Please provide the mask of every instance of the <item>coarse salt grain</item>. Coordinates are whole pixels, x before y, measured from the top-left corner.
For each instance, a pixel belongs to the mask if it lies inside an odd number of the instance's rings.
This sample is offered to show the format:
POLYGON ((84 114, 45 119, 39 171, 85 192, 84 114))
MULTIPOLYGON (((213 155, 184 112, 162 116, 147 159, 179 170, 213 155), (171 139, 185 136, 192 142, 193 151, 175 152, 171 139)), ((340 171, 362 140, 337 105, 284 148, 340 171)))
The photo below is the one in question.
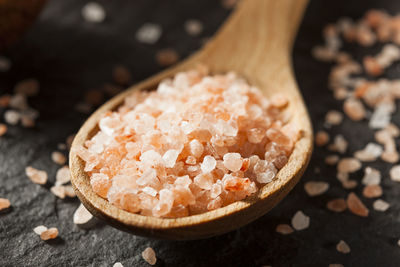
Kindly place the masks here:
POLYGON ((366 147, 362 150, 356 151, 353 156, 360 160, 366 162, 374 161, 379 157, 380 157, 383 151, 382 147, 380 145, 373 143, 368 143, 366 147))
POLYGON ((370 167, 366 167, 364 171, 364 175, 362 180, 362 184, 367 185, 376 185, 380 184, 381 180, 381 174, 379 170, 370 167))
POLYGON ((76 194, 72 186, 71 185, 67 185, 65 186, 64 187, 64 188, 66 196, 71 198, 76 197, 76 194))
POLYGON ((7 125, 0 123, 0 137, 6 134, 8 129, 7 125))
POLYGON ((201 21, 193 19, 189 19, 191 20, 187 20, 184 24, 184 27, 186 31, 189 35, 196 36, 200 34, 203 30, 203 25, 201 21))
POLYGON ((383 200, 379 199, 378 198, 375 202, 374 200, 373 207, 375 210, 384 212, 385 211, 390 208, 390 204, 383 200))
POLYGON ((325 163, 329 165, 335 165, 339 160, 339 156, 335 155, 329 155, 331 156, 327 156, 325 159, 325 163))
POLYGON ((36 169, 32 167, 28 166, 25 170, 26 174, 31 181, 37 184, 46 184, 48 177, 46 172, 45 171, 36 169))
POLYGON ((11 205, 10 201, 8 199, 4 198, 0 198, 0 211, 3 210, 8 209, 11 205))
POLYGON ((326 123, 330 124, 331 125, 338 125, 342 122, 343 118, 343 116, 341 112, 333 110, 330 110, 326 115, 325 119, 326 123))
POLYGON ((332 211, 337 212, 342 212, 347 209, 347 205, 345 200, 340 198, 336 199, 334 199, 327 202, 327 208, 332 211))
POLYGON ((156 43, 161 36, 162 32, 162 30, 161 26, 156 24, 150 23, 146 23, 140 27, 136 33, 136 39, 141 42, 149 44, 153 44, 156 43))
POLYGON ((21 118, 21 114, 18 112, 14 110, 7 110, 4 114, 4 118, 7 123, 11 125, 17 125, 21 118))
POLYGON ((363 190, 363 196, 367 198, 376 198, 381 196, 383 192, 381 186, 377 185, 367 185, 363 190))
POLYGON ((123 263, 117 262, 115 263, 114 263, 113 267, 125 267, 121 264, 123 263))
POLYGON ((58 229, 53 227, 54 228, 50 228, 44 231, 40 234, 40 238, 45 241, 52 239, 58 238, 57 237, 59 233, 58 229))
POLYGON ((294 232, 293 228, 290 225, 286 224, 278 224, 276 228, 276 232, 284 235, 290 234, 294 232))
POLYGON ((369 213, 369 211, 366 207, 361 201, 355 193, 352 192, 348 195, 347 200, 347 206, 350 211, 354 214, 363 217, 367 217, 369 213))
POLYGON ((333 151, 334 151, 338 152, 342 154, 346 152, 348 145, 348 143, 345 138, 341 135, 336 135, 338 136, 335 136, 333 144, 332 144, 327 148, 329 149, 333 151))
POLYGON ((56 185, 62 185, 68 183, 70 180, 70 171, 68 166, 63 166, 63 167, 57 170, 56 175, 56 185))
POLYGON ((61 152, 55 151, 53 153, 52 151, 51 157, 53 162, 57 164, 61 165, 65 164, 66 160, 66 158, 61 152))
POLYGON ((310 182, 306 182, 304 188, 307 194, 312 197, 315 196, 321 195, 326 192, 329 188, 329 184, 327 182, 315 181, 308 181, 310 182))
POLYGON ((103 7, 99 3, 95 2, 90 2, 86 4, 85 5, 82 9, 81 13, 84 19, 89 22, 94 23, 98 23, 103 22, 106 16, 106 13, 103 7))
POLYGON ((49 229, 45 226, 41 225, 36 227, 32 230, 38 235, 40 235, 45 231, 49 229))
POLYGON ((57 186, 52 186, 50 189, 51 192, 56 196, 61 199, 64 199, 66 195, 65 192, 65 188, 62 186, 61 186, 55 185, 57 186))
POLYGON ((80 225, 84 225, 90 222, 93 217, 93 215, 85 208, 83 204, 80 204, 80 205, 74 213, 73 218, 74 225, 75 224, 80 225))
POLYGON ((361 167, 361 163, 358 159, 352 158, 344 158, 338 161, 337 169, 339 172, 346 173, 352 173, 358 171, 361 167))
POLYGON ((323 146, 327 144, 329 142, 330 138, 328 133, 324 131, 320 131, 316 133, 315 138, 315 142, 317 146, 323 146))
POLYGON ((310 222, 310 218, 301 211, 297 211, 295 215, 293 217, 291 221, 291 223, 294 229, 298 231, 303 230, 309 227, 310 222))
POLYGON ((349 246, 345 241, 341 240, 337 245, 336 248, 338 252, 345 254, 347 254, 351 252, 351 250, 349 246))
POLYGON ((169 66, 175 64, 179 59, 179 55, 176 50, 168 48, 166 49, 164 49, 157 51, 155 56, 157 63, 161 66, 169 66))
POLYGON ((157 260, 155 252, 151 247, 148 247, 142 252, 142 256, 145 261, 151 265, 155 265, 157 260))
POLYGON ((398 182, 400 182, 400 165, 395 165, 397 166, 393 166, 390 170, 390 176, 391 180, 398 182))

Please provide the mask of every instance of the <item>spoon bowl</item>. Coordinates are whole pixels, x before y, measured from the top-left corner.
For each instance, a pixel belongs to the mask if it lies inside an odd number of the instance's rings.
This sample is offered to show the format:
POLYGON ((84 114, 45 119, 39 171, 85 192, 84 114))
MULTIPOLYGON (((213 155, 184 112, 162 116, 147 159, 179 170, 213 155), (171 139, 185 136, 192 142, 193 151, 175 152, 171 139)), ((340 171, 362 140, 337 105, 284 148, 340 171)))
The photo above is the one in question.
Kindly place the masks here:
POLYGON ((72 147, 79 147, 99 131, 97 124, 104 112, 116 109, 132 91, 155 89, 161 80, 173 76, 178 72, 191 69, 200 64, 207 65, 212 73, 223 73, 234 71, 245 78, 252 85, 257 86, 267 98, 278 92, 284 94, 289 100, 288 112, 302 131, 302 136, 297 142, 288 162, 278 173, 275 179, 261 188, 255 195, 221 208, 201 214, 178 218, 160 218, 130 213, 118 208, 96 194, 91 187, 89 177, 84 171, 84 162, 74 152, 70 153, 71 182, 80 200, 91 213, 119 229, 135 234, 165 239, 182 240, 206 238, 234 230, 253 221, 266 213, 284 198, 296 184, 305 170, 312 152, 312 128, 307 111, 293 75, 291 63, 291 51, 294 38, 308 0, 242 0, 238 7, 213 39, 200 51, 178 65, 145 80, 113 98, 98 109, 85 123, 75 137, 72 147))

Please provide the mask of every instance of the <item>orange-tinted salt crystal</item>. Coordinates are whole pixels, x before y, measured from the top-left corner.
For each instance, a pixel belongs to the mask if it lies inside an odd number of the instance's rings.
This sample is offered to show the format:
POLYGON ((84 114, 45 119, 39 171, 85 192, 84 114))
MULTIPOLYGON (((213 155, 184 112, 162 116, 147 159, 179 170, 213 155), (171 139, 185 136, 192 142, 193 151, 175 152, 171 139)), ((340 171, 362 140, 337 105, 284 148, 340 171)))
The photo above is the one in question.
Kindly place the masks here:
POLYGON ((32 167, 28 166, 25 170, 26 174, 31 181, 38 184, 46 184, 47 180, 48 177, 46 172, 41 170, 36 169, 32 167))
POLYGON ((382 189, 380 185, 367 185, 363 190, 363 196, 367 198, 376 198, 381 196, 383 192, 382 193, 382 189))
POLYGON ((337 212, 343 212, 347 207, 346 201, 344 199, 338 198, 339 199, 334 199, 329 201, 327 204, 327 208, 332 211, 337 212))
POLYGON ((366 207, 361 201, 355 193, 351 192, 348 196, 346 201, 348 209, 354 214, 363 217, 367 217, 369 213, 369 211, 366 207))
POLYGON ((107 196, 108 191, 111 186, 112 182, 111 181, 105 174, 97 173, 91 176, 90 182, 93 189, 97 194, 104 198, 108 197, 107 196))
POLYGON ((142 256, 145 261, 151 265, 155 265, 157 260, 155 252, 151 247, 148 247, 142 252, 142 256))
POLYGON ((8 129, 7 125, 0 123, 0 136, 1 136, 5 135, 8 129))
POLYGON ((366 111, 363 105, 360 100, 349 98, 344 103, 343 109, 344 111, 352 120, 357 121, 362 120, 366 115, 366 111))
POLYGON ((363 60, 364 67, 367 73, 371 75, 372 76, 378 76, 382 74, 384 70, 382 66, 378 63, 376 59, 371 56, 365 56, 363 60))
POLYGON ((169 66, 176 63, 179 59, 179 56, 176 50, 172 49, 162 49, 164 50, 159 50, 156 54, 156 59, 157 63, 161 66, 169 66))
POLYGON ((53 239, 57 238, 58 234, 59 234, 58 229, 53 227, 54 228, 50 228, 44 231, 40 234, 41 239, 46 241, 47 240, 53 239))
POLYGON ((323 146, 327 144, 329 142, 330 138, 328 133, 324 131, 320 131, 316 133, 315 138, 315 142, 317 146, 323 146))
POLYGON ((3 210, 4 210, 10 207, 11 205, 10 201, 8 199, 4 198, 0 198, 0 211, 3 210))
POLYGON ((4 95, 0 96, 0 107, 3 108, 7 108, 9 105, 11 99, 11 95, 4 95))

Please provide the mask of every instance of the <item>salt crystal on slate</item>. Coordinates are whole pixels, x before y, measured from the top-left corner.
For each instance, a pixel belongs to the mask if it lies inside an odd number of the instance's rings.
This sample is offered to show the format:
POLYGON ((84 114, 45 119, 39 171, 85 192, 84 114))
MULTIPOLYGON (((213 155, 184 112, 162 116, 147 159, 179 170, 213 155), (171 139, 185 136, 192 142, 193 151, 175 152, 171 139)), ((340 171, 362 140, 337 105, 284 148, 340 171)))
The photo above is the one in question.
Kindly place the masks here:
POLYGON ((375 108, 375 109, 372 115, 369 123, 369 127, 373 129, 381 129, 389 125, 391 117, 391 111, 389 106, 387 105, 382 104, 375 108))
POLYGON ((4 114, 4 118, 7 124, 14 125, 18 124, 19 121, 21 117, 21 114, 18 112, 14 110, 7 110, 4 114))
POLYGON ((153 44, 157 42, 160 37, 162 33, 162 29, 160 25, 155 24, 151 23, 146 23, 140 27, 136 33, 136 39, 140 42, 141 42, 149 44, 153 44))
POLYGON ((380 184, 381 178, 381 174, 379 170, 370 167, 366 167, 364 171, 364 176, 362 180, 362 184, 367 185, 375 185, 380 184))
POLYGON ((9 208, 11 204, 9 200, 5 198, 0 198, 0 211, 3 210, 7 209, 9 208))
POLYGON ((70 198, 76 197, 76 194, 74 190, 71 185, 66 185, 68 186, 64 186, 65 193, 67 197, 72 197, 70 198))
POLYGON ((67 148, 66 144, 62 143, 58 143, 60 144, 57 144, 57 148, 60 150, 66 150, 67 148))
POLYGON ((294 232, 293 228, 290 225, 286 224, 278 224, 276 228, 276 232, 277 232, 281 234, 286 235, 294 232))
POLYGON ((230 9, 234 8, 238 1, 239 0, 222 0, 221 3, 224 8, 229 9, 230 9))
POLYGON ((106 13, 103 7, 98 3, 94 2, 90 2, 86 4, 85 5, 82 9, 81 13, 84 19, 89 22, 94 23, 98 23, 103 22, 106 16, 106 13))
POLYGON ((330 138, 328 133, 324 131, 320 131, 316 133, 315 138, 315 142, 317 146, 322 146, 326 145, 329 141, 330 138))
POLYGON ((337 168, 339 172, 346 173, 352 173, 360 169, 361 167, 361 163, 358 159, 352 158, 342 158, 338 163, 337 168))
POLYGON ((351 192, 348 196, 347 200, 347 204, 348 208, 353 214, 363 217, 367 217, 369 213, 369 211, 366 207, 357 196, 355 193, 351 192))
POLYGON ((400 165, 396 165, 391 168, 390 173, 391 180, 398 182, 400 182, 400 165))
POLYGON ((331 156, 327 156, 325 159, 325 163, 329 165, 335 165, 339 160, 339 156, 335 155, 329 155, 331 156))
POLYGON ((343 114, 341 112, 333 110, 332 110, 327 113, 325 118, 325 122, 331 125, 338 125, 342 122, 343 118, 343 114))
POLYGON ((203 30, 203 25, 201 21, 193 19, 192 19, 185 21, 184 26, 186 31, 189 35, 196 36, 200 34, 203 30))
POLYGON ((70 171, 68 166, 63 166, 63 167, 57 170, 56 177, 56 185, 61 185, 69 182, 70 180, 70 171))
POLYGON ((52 151, 51 157, 53 162, 57 164, 61 165, 65 164, 66 160, 66 158, 61 152, 55 151, 53 153, 52 151))
POLYGON ((9 70, 11 66, 11 64, 10 60, 2 56, 0 56, 0 72, 5 72, 9 70))
POLYGON ((338 252, 346 254, 350 253, 351 250, 347 243, 345 241, 341 240, 337 245, 336 248, 338 252))
POLYGON ((383 200, 379 199, 378 198, 375 202, 374 200, 373 207, 375 210, 384 212, 385 211, 390 207, 390 204, 383 200))
POLYGON ((353 98, 347 98, 349 99, 345 100, 343 108, 344 112, 353 120, 356 121, 362 120, 366 115, 366 111, 364 107, 364 106, 360 100, 353 98))
POLYGON ((38 184, 46 184, 48 178, 47 173, 47 172, 33 168, 33 167, 28 166, 25 170, 26 174, 31 181, 38 184))
POLYGON ((36 227, 32 230, 38 235, 42 235, 41 234, 48 229, 46 226, 41 225, 36 227))
POLYGON ((363 190, 363 196, 367 198, 374 198, 379 197, 383 194, 381 186, 377 185, 367 185, 363 190))
POLYGON ((356 151, 354 155, 356 158, 362 161, 367 162, 373 161, 380 157, 383 151, 383 149, 380 145, 373 143, 368 143, 366 147, 362 150, 356 151))
POLYGON ((15 109, 24 110, 28 109, 29 105, 28 107, 27 101, 25 95, 20 94, 16 94, 11 97, 9 104, 10 107, 15 109))
POLYGON ((400 248, 400 238, 397 243, 397 244, 400 248))
POLYGON ((145 261, 151 265, 155 265, 157 260, 155 252, 151 247, 148 247, 142 252, 142 256, 145 261))
POLYGON ((155 58, 157 62, 160 66, 169 66, 175 64, 179 59, 179 55, 176 50, 168 48, 167 49, 163 49, 156 52, 155 58))
POLYGON ((334 139, 334 143, 329 146, 328 149, 333 150, 331 151, 336 151, 343 154, 344 153, 346 152, 348 145, 348 143, 345 138, 341 135, 336 135, 334 139))
POLYGON ((295 215, 293 217, 291 221, 291 223, 294 229, 300 231, 298 230, 303 230, 309 227, 310 221, 310 217, 306 216, 302 211, 297 211, 295 215))
POLYGON ((0 123, 0 137, 6 134, 6 133, 8 129, 7 125, 0 123))
POLYGON ((327 208, 332 211, 337 212, 343 212, 347 207, 346 201, 344 199, 338 198, 339 199, 334 199, 329 201, 327 204, 327 208))
POLYGON ((81 225, 87 224, 93 217, 93 215, 85 208, 83 204, 80 204, 80 205, 74 213, 73 218, 73 220, 74 224, 81 225))
POLYGON ((64 199, 66 195, 65 192, 65 188, 62 186, 61 186, 55 185, 57 186, 52 186, 50 189, 50 190, 53 194, 59 198, 64 199))
POLYGON ((125 267, 121 264, 123 263, 117 262, 115 263, 114 263, 113 267, 125 267))
POLYGON ((11 95, 4 95, 0 96, 0 107, 5 108, 9 107, 9 104, 11 99, 11 95))
POLYGON ((54 228, 50 228, 44 231, 40 234, 41 239, 45 241, 48 240, 57 238, 58 234, 59 234, 58 229, 53 227, 54 228))
POLYGON ((304 188, 307 194, 312 197, 315 196, 321 195, 326 192, 329 188, 329 183, 320 181, 308 181, 310 182, 306 182, 304 188))

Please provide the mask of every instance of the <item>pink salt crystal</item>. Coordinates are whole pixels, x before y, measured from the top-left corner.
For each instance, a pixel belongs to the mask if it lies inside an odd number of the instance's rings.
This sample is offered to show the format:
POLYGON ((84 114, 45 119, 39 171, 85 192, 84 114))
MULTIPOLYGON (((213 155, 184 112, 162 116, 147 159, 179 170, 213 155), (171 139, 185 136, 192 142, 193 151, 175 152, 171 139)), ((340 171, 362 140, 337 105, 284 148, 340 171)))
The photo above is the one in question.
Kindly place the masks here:
POLYGON ((72 186, 70 185, 66 185, 68 186, 64 186, 64 188, 66 196, 71 198, 76 197, 76 194, 72 186))
POLYGON ((176 50, 167 48, 167 49, 158 50, 155 56, 157 63, 161 66, 169 66, 174 64, 179 60, 179 56, 176 50))
POLYGON ((17 83, 14 88, 14 93, 19 94, 21 94, 27 96, 33 96, 39 93, 39 84, 37 80, 33 79, 28 79, 17 83))
POLYGON ((203 146, 198 140, 194 139, 189 143, 190 149, 191 154, 195 157, 198 158, 203 154, 204 148, 203 146))
POLYGON ((25 170, 26 174, 31 181, 37 184, 46 184, 48 177, 46 172, 41 170, 36 169, 32 167, 28 166, 25 170))
POLYGON ((223 162, 225 167, 229 170, 233 172, 239 171, 241 169, 243 161, 241 155, 238 153, 228 153, 223 156, 223 162))
POLYGON ((163 162, 161 155, 157 152, 153 150, 150 150, 145 152, 140 156, 140 160, 146 164, 150 166, 156 166, 162 164, 163 162))
POLYGON ((210 195, 211 198, 215 198, 219 196, 222 192, 222 186, 219 184, 213 184, 211 189, 210 192, 211 192, 210 195))
POLYGON ((62 185, 69 182, 70 180, 70 171, 68 166, 63 166, 63 167, 57 170, 56 177, 56 185, 62 185))
POLYGON ((52 151, 51 157, 53 161, 54 162, 60 165, 61 165, 65 164, 66 160, 66 158, 61 152, 55 151, 53 153, 52 151))
POLYGON ((45 231, 49 229, 45 226, 41 225, 36 227, 32 230, 38 235, 40 235, 45 231))
POLYGON ((185 29, 187 33, 193 36, 197 36, 198 35, 202 32, 203 28, 203 23, 197 20, 192 19, 187 21, 184 24, 185 29))
POLYGON ((293 217, 291 221, 291 223, 294 229, 298 231, 303 230, 309 227, 310 222, 310 218, 301 211, 297 211, 295 215, 293 217))
POLYGON ((368 143, 366 147, 362 150, 356 151, 354 154, 355 157, 360 160, 366 162, 368 162, 376 160, 381 155, 383 151, 382 147, 374 143, 368 143))
POLYGON ((117 262, 115 263, 114 263, 113 267, 125 267, 121 264, 123 263, 117 262))
POLYGON ((163 158, 165 165, 165 167, 170 168, 174 167, 175 164, 179 154, 180 154, 180 151, 171 149, 164 153, 163 158))
POLYGON ((7 125, 0 123, 0 137, 6 134, 6 133, 8 129, 7 125))
POLYGON ((342 212, 347 209, 347 204, 345 200, 340 198, 338 199, 334 199, 328 202, 327 204, 327 208, 332 211, 337 212, 342 212))
POLYGON ((223 202, 220 196, 217 196, 216 198, 210 201, 207 205, 207 209, 210 210, 214 210, 220 208, 222 206, 223 202))
POLYGON ((381 173, 376 169, 370 167, 366 167, 364 171, 364 177, 363 175, 362 183, 365 185, 376 185, 380 184, 381 178, 381 173))
POLYGON ((4 198, 0 198, 0 211, 3 210, 4 210, 10 207, 11 205, 10 201, 8 199, 4 198))
POLYGON ((107 175, 99 173, 96 173, 91 176, 90 183, 94 191, 95 192, 99 195, 104 198, 108 197, 107 196, 108 191, 111 186, 111 181, 107 176, 107 175))
POLYGON ((360 169, 361 167, 361 163, 358 159, 352 158, 344 158, 339 161, 337 168, 339 172, 348 173, 352 173, 360 169))
POLYGON ((325 119, 326 123, 330 124, 331 125, 338 125, 342 122, 343 118, 343 115, 339 111, 331 110, 326 115, 325 119))
POLYGON ((207 172, 206 173, 202 173, 198 175, 194 178, 194 183, 198 185, 201 188, 206 190, 210 190, 212 187, 213 183, 213 179, 212 175, 207 172))
POLYGON ((341 182, 343 183, 342 184, 343 188, 348 189, 352 189, 356 187, 358 183, 356 182, 358 181, 352 180, 345 180, 341 182))
POLYGON ((382 190, 381 186, 377 185, 367 185, 363 190, 363 196, 367 198, 376 198, 381 196, 382 194, 382 190))
POLYGON ((197 162, 195 157, 191 156, 188 156, 185 162, 185 163, 189 165, 193 165, 197 163, 195 162, 197 162))
POLYGON ((260 143, 265 136, 265 130, 264 130, 260 128, 252 128, 247 131, 247 137, 250 143, 254 143, 255 144, 260 143))
POLYGON ((382 74, 384 70, 383 68, 384 67, 380 65, 376 59, 371 56, 365 56, 363 60, 364 67, 367 73, 371 75, 372 76, 378 76, 382 74))
POLYGON ((122 85, 124 86, 129 84, 131 81, 131 74, 129 70, 124 66, 120 65, 118 65, 114 67, 112 75, 114 80, 117 84, 122 85))
POLYGON ((361 201, 355 193, 351 192, 348 196, 347 199, 347 203, 348 209, 354 214, 363 217, 367 217, 369 213, 369 211, 361 201))
POLYGON ((50 189, 50 190, 53 194, 59 198, 64 199, 66 195, 65 192, 65 188, 62 186, 58 186, 59 185, 55 186, 52 186, 50 189))
POLYGON ((4 95, 0 96, 0 106, 1 108, 5 108, 9 107, 10 99, 11 101, 11 96, 9 95, 4 95))
POLYGON ((307 194, 312 197, 320 195, 326 192, 329 188, 329 184, 325 182, 311 181, 310 181, 305 184, 304 188, 307 194))
POLYGON ((215 169, 216 165, 216 161, 214 157, 208 155, 206 156, 205 156, 201 165, 201 169, 203 173, 208 173, 215 169))
POLYGON ((348 245, 345 241, 341 240, 337 245, 336 248, 338 252, 346 254, 350 253, 350 251, 351 251, 349 246, 348 245))
POLYGON ((329 155, 331 156, 327 156, 325 159, 325 163, 330 165, 334 165, 339 161, 339 157, 336 155, 329 155))
POLYGON ((48 240, 57 238, 58 234, 59 234, 58 229, 53 227, 54 228, 50 228, 44 231, 40 234, 41 239, 45 241, 48 240))
POLYGON ((351 98, 348 98, 344 103, 343 109, 344 111, 352 120, 357 121, 362 120, 366 115, 366 111, 363 105, 359 100, 351 98))
POLYGON ((324 131, 320 131, 316 133, 315 138, 315 142, 317 146, 322 146, 326 145, 329 141, 330 137, 329 137, 328 133, 327 133, 324 131))
POLYGON ((395 165, 397 166, 393 166, 390 170, 390 176, 391 180, 398 182, 400 182, 400 165, 395 165))
POLYGON ((76 211, 74 212, 73 219, 74 224, 79 225, 84 225, 88 223, 93 217, 93 215, 85 208, 83 204, 80 204, 76 211))
POLYGON ((155 265, 157 260, 155 252, 151 247, 148 247, 142 252, 142 256, 145 261, 151 265, 155 265))
POLYGON ((336 135, 334 139, 334 143, 327 148, 333 151, 336 151, 343 154, 344 153, 346 152, 348 146, 348 142, 346 141, 342 135, 336 135))
POLYGON ((158 217, 168 214, 171 210, 173 204, 174 198, 173 194, 170 190, 166 189, 162 189, 159 193, 160 196, 158 204, 154 207, 153 212, 154 215, 158 217))
POLYGON ((286 224, 278 224, 276 228, 276 232, 277 232, 284 235, 290 234, 294 232, 293 228, 290 225, 286 224))
POLYGON ((275 176, 277 171, 274 165, 264 160, 260 160, 255 164, 254 169, 254 173, 255 173, 257 177, 257 181, 260 183, 268 183, 272 181, 272 180, 275 176))

